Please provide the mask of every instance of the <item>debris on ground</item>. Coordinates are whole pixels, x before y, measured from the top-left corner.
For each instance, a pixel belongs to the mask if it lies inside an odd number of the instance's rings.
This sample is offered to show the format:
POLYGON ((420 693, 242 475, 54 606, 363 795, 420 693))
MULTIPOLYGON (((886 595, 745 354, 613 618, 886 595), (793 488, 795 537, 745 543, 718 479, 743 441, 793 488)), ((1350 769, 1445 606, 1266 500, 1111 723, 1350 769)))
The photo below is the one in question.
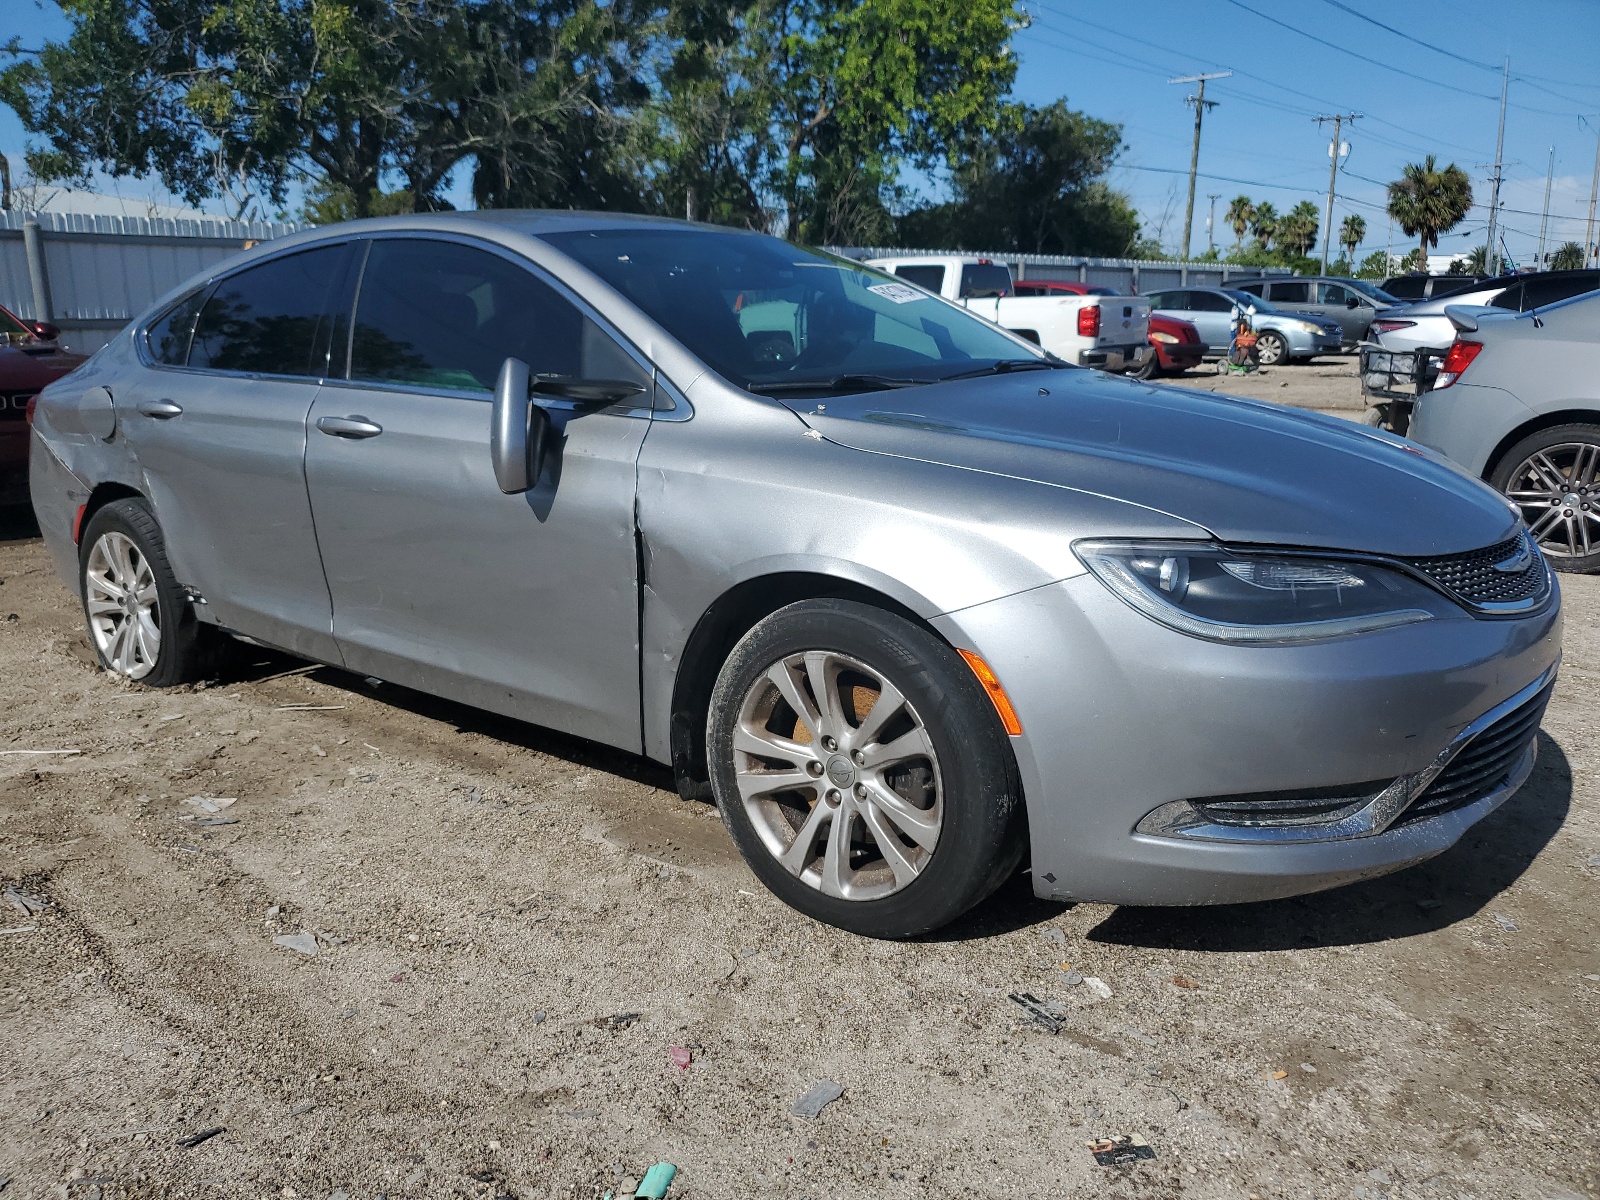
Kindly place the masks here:
POLYGON ((1058 1034, 1064 1026, 1065 1007, 1057 1002, 1044 1002, 1027 992, 1012 992, 1008 998, 1025 1012, 1030 1020, 1054 1034, 1058 1034))
POLYGON ((669 1046, 669 1058, 675 1066, 681 1070, 686 1070, 693 1063, 693 1055, 690 1049, 679 1046, 669 1046))
POLYGON ((6 902, 19 911, 26 917, 31 917, 43 911, 46 905, 43 899, 35 895, 18 891, 14 886, 8 885, 3 894, 6 902))
POLYGON ((797 1100, 792 1109, 793 1116, 816 1119, 825 1107, 840 1098, 844 1091, 841 1085, 830 1080, 822 1080, 815 1084, 797 1100))
POLYGON ((1084 986, 1095 995, 1102 999, 1108 999, 1112 997, 1112 989, 1098 977, 1088 976, 1083 979, 1084 986))
POLYGON ((659 1162, 647 1170, 635 1193, 636 1200, 663 1200, 677 1172, 676 1166, 667 1162, 659 1162))
POLYGON ((1303 1062, 1298 1065, 1302 1071, 1307 1073, 1314 1074, 1318 1073, 1318 1068, 1312 1064, 1303 1062))
POLYGON ((42 749, 40 750, 10 750, 0 751, 0 756, 34 756, 65 755, 77 755, 82 752, 77 749, 42 749))
POLYGON ((1153 1160, 1156 1156, 1153 1148, 1128 1134, 1089 1141, 1087 1144, 1096 1163, 1105 1167, 1130 1165, 1141 1160, 1153 1160))
POLYGON ((641 1019, 642 1014, 635 1012, 625 1012, 594 1019, 592 1025, 614 1032, 627 1028, 641 1019))
POLYGON ((214 1137, 223 1133, 226 1127, 219 1126, 203 1130, 179 1139, 176 1144, 178 1147, 186 1149, 193 1148, 214 1137))
POLYGON ((1047 926, 1040 930, 1040 935, 1046 940, 1063 947, 1067 946, 1067 938, 1065 932, 1054 926, 1047 926))
POLYGON ((1270 1080, 1278 1081, 1287 1078, 1287 1071, 1283 1070, 1278 1070, 1266 1073, 1264 1077, 1270 1080))
POLYGON ((214 815, 219 813, 236 803, 236 798, 228 797, 214 797, 202 795, 195 795, 185 799, 183 803, 200 809, 208 814, 214 815))
POLYGON ((315 956, 318 952, 318 943, 315 934, 310 932, 280 935, 273 938, 273 943, 309 956, 315 956))
POLYGON ((18 934, 37 931, 38 925, 28 925, 18 927, 0 928, 0 935, 18 934))
POLYGON ((1501 929, 1508 932, 1514 932, 1518 931, 1518 925, 1509 917, 1500 913, 1495 913, 1492 918, 1495 924, 1501 929))
POLYGON ((346 705, 314 705, 306 703, 280 704, 276 707, 280 711, 328 711, 344 709, 346 705))
POLYGON ((306 1102, 295 1106, 289 1110, 289 1115, 294 1116, 303 1115, 312 1111, 317 1108, 316 1102, 306 1102))
POLYGON ((313 743, 311 750, 314 755, 318 757, 327 757, 327 752, 318 745, 313 743))
POLYGON ((1176 975, 1171 977, 1170 981, 1173 985, 1183 989, 1198 989, 1200 985, 1196 982, 1183 975, 1176 975))
POLYGON ((1065 987, 1075 987, 1083 983, 1084 977, 1081 973, 1070 969, 1071 964, 1064 963, 1058 968, 1064 972, 1061 981, 1065 987))

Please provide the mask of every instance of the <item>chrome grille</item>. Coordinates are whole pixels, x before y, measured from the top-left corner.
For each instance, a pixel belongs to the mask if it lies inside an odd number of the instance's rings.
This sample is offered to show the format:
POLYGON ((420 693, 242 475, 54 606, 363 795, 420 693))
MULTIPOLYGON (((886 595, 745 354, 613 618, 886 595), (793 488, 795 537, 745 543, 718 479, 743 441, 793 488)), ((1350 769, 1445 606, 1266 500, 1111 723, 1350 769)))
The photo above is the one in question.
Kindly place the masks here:
POLYGON ((1535 738, 1553 688, 1552 684, 1474 737, 1408 807, 1396 824, 1432 817, 1472 804, 1497 789, 1517 765, 1535 738))
POLYGON ((1520 534, 1485 549, 1447 556, 1407 560, 1410 565, 1456 597, 1473 606, 1520 604, 1538 599, 1548 590, 1547 571, 1540 554, 1530 539, 1520 534), (1519 571, 1496 570, 1496 566, 1511 560, 1524 549, 1528 552, 1528 563, 1519 571))

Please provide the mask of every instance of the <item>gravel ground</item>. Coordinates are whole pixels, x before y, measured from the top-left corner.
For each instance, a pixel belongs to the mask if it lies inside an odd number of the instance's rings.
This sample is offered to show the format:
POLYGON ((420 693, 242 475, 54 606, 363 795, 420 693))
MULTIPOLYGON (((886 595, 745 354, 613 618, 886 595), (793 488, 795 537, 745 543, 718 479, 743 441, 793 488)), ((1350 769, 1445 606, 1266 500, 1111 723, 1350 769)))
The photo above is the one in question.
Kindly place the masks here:
POLYGON ((1600 579, 1569 579, 1567 660, 1531 784, 1448 855, 1398 876, 1299 900, 1237 908, 1168 911, 1035 902, 1021 880, 940 937, 912 944, 874 943, 808 922, 761 891, 736 858, 712 809, 677 799, 664 772, 634 757, 248 648, 210 685, 157 693, 95 670, 75 605, 20 516, 0 532, 0 881, 43 905, 0 901, 0 1181, 3 1197, 598 1198, 663 1159, 679 1166, 672 1197, 1166 1197, 1547 1200, 1600 1196, 1600 946, 1595 919, 1600 857, 1594 714, 1600 667, 1600 579), (1121 1133, 1147 1140, 1155 1159, 1111 1169, 1094 1164, 1087 1141, 1121 1133), (1019 990, 1062 1005, 1060 1034, 1029 1024, 1007 994, 1019 990), (797 1098, 822 1079, 844 1090, 815 1120, 791 1115, 797 1098), (189 797, 233 798, 210 814, 189 797))
POLYGON ((1205 364, 1193 371, 1177 376, 1163 376, 1159 382, 1272 401, 1292 406, 1310 408, 1358 420, 1366 407, 1360 389, 1356 355, 1324 356, 1308 362, 1265 368, 1246 376, 1224 374, 1219 364, 1205 364))

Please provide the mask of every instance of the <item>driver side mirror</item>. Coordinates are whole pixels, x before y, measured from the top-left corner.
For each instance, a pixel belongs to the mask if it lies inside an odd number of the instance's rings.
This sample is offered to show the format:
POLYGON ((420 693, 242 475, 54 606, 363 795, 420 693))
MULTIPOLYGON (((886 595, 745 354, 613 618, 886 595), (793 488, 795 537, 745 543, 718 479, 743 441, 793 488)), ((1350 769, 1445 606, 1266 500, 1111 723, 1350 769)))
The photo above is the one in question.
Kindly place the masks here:
POLYGON ((1346 303, 1346 307, 1350 309, 1355 309, 1361 306, 1361 301, 1357 298, 1352 296, 1347 299, 1346 303))
POLYGON ((498 375, 491 412, 490 454, 497 485, 503 493, 510 495, 530 491, 542 474, 550 424, 549 413, 532 402, 530 368, 525 361, 507 357, 498 375))

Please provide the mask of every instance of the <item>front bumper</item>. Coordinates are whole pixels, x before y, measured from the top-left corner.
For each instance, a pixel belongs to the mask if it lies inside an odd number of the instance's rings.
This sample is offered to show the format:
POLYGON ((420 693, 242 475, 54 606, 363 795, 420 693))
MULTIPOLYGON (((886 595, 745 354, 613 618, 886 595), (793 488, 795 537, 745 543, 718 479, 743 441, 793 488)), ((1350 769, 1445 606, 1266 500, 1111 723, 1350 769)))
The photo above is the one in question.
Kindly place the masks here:
POLYGON ((1187 637, 1142 617, 1087 575, 943 616, 936 623, 956 645, 977 649, 995 670, 1019 714, 1025 733, 1012 739, 1027 798, 1035 891, 1045 897, 1144 905, 1212 904, 1271 899, 1325 889, 1399 869, 1442 853, 1511 792, 1437 814, 1325 840, 1275 841, 1197 837, 1139 830, 1159 809, 1196 798, 1333 788, 1411 776, 1428 769, 1462 731, 1554 670, 1560 655, 1559 601, 1540 615, 1517 620, 1447 619, 1307 646, 1231 647, 1187 637))
POLYGON ((1165 371, 1179 371, 1192 369, 1201 364, 1207 348, 1200 342, 1190 343, 1152 343, 1152 348, 1156 353, 1159 366, 1165 371))
POLYGON ((1080 351, 1078 357, 1078 365, 1114 372, 1121 372, 1142 367, 1156 351, 1147 343, 1142 343, 1135 345, 1098 348, 1080 351))

